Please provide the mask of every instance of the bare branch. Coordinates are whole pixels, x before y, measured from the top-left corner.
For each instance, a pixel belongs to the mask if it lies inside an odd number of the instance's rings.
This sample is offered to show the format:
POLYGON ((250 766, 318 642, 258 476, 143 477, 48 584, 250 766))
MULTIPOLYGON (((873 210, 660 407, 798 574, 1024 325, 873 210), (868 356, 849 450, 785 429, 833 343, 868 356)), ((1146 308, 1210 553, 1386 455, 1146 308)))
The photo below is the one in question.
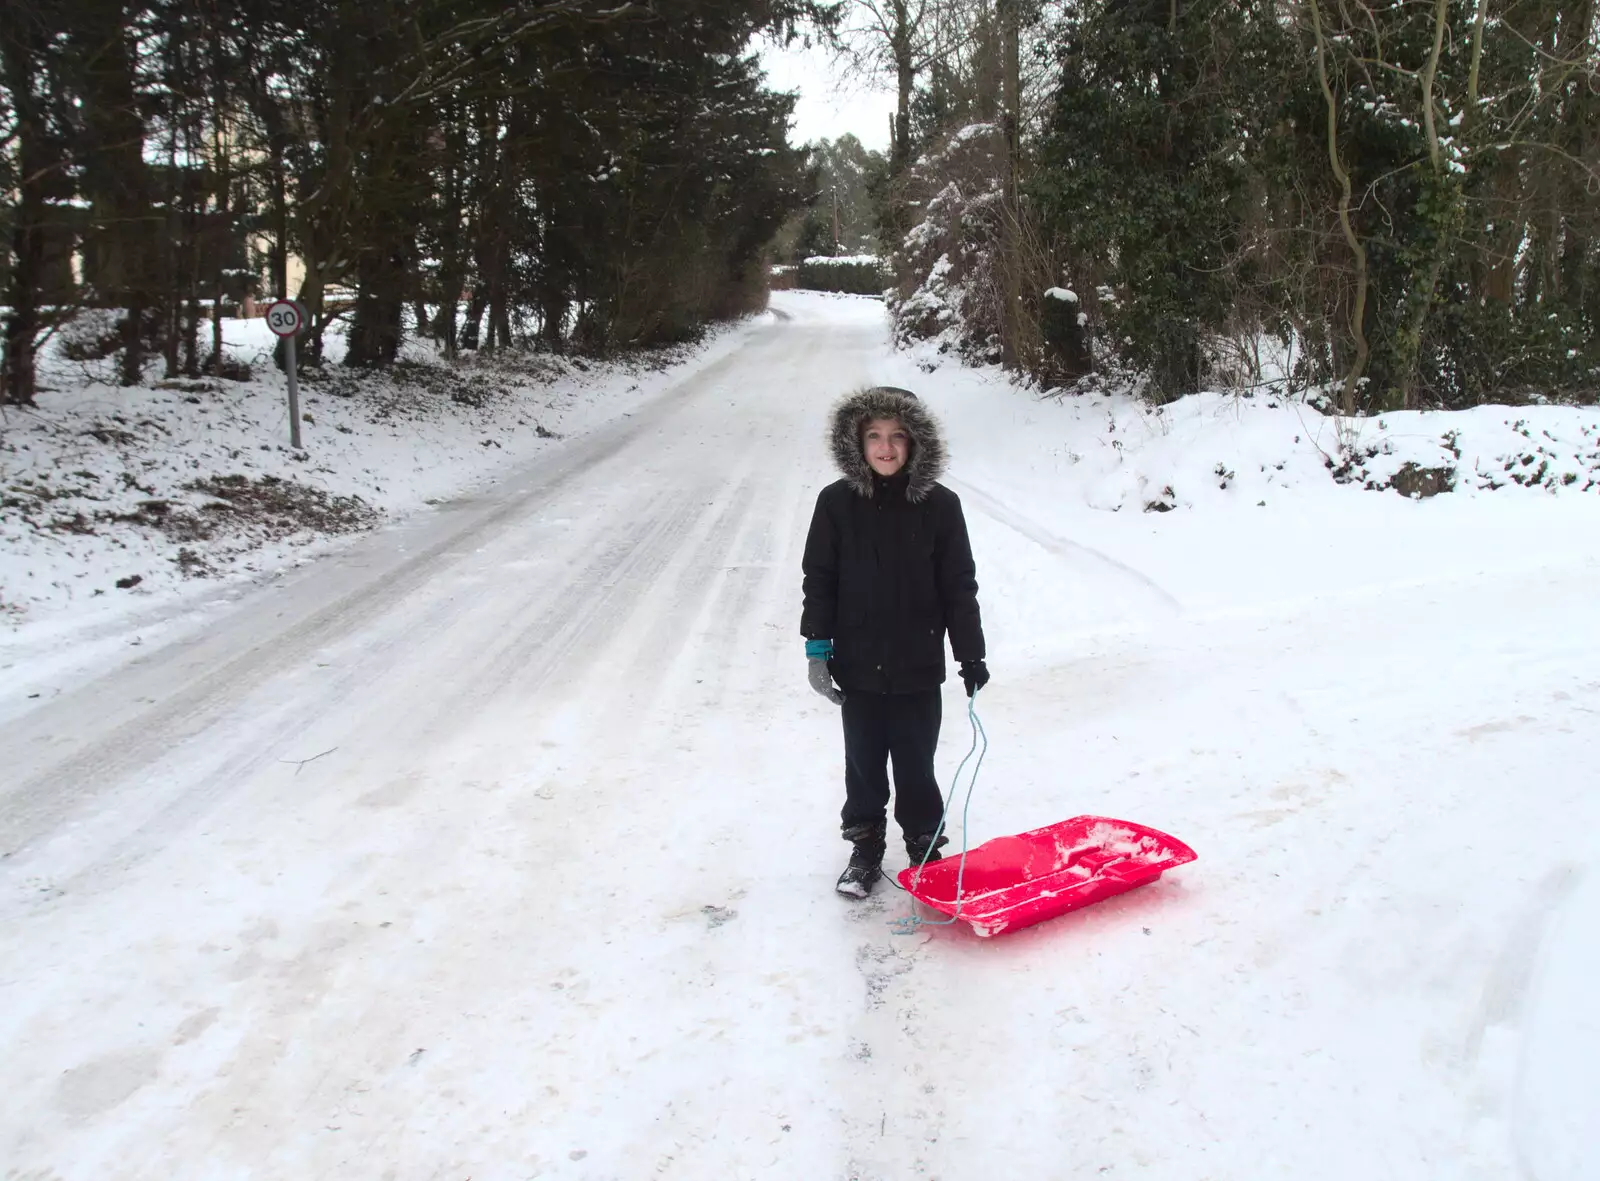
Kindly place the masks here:
POLYGON ((1354 413, 1356 393, 1370 354, 1364 323, 1368 286, 1368 262, 1365 248, 1356 234, 1350 215, 1352 184, 1350 176, 1343 164, 1338 151, 1338 102, 1331 85, 1327 67, 1327 50, 1318 0, 1308 0, 1315 35, 1318 78, 1327 109, 1327 150, 1331 169, 1340 188, 1339 218, 1346 242, 1355 261, 1356 287, 1349 323, 1357 354, 1345 378, 1342 399, 1346 414, 1354 413))

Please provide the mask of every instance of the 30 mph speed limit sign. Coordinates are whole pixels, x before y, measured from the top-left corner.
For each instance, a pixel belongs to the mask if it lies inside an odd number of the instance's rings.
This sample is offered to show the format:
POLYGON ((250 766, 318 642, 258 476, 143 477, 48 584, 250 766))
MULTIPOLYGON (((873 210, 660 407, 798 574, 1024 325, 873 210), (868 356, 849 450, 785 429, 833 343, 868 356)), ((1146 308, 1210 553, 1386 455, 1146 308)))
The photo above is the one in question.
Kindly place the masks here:
POLYGON ((300 426, 301 418, 298 403, 295 339, 307 327, 308 319, 305 307, 296 300, 278 299, 267 308, 266 319, 270 330, 284 341, 284 368, 287 385, 291 446, 298 450, 302 446, 300 426))
POLYGON ((307 325, 307 316, 304 306, 297 301, 286 299, 279 299, 267 308, 266 317, 270 330, 278 336, 291 338, 300 334, 307 325))

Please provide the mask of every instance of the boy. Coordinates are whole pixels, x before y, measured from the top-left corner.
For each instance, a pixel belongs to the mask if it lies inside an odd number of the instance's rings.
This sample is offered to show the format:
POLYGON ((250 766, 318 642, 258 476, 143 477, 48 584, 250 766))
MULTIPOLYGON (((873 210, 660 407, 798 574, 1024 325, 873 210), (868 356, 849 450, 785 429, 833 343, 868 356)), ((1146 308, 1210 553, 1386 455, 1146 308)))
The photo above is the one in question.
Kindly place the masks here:
POLYGON ((890 791, 886 764, 893 761, 896 816, 912 864, 941 858, 934 839, 944 804, 934 773, 934 756, 941 720, 940 685, 945 681, 944 638, 947 631, 969 697, 988 682, 973 557, 959 497, 938 483, 947 455, 936 420, 910 391, 880 385, 848 395, 834 407, 828 443, 843 478, 821 490, 804 550, 802 633, 806 639, 810 685, 842 708, 846 763, 842 834, 855 848, 836 888, 843 896, 866 898, 881 874, 890 791))

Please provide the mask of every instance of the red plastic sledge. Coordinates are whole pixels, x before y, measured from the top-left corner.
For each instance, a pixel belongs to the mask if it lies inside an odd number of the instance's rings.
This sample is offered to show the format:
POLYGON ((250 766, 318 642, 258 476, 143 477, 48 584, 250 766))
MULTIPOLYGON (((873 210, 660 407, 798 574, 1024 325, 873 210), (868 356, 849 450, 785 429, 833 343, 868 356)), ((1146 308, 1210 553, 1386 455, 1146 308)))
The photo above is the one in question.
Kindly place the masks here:
MULTIPOLYGON (((1154 881, 1166 870, 1195 860, 1197 856, 1188 845, 1164 833, 1136 823, 1099 816, 1080 816, 1018 835, 997 837, 969 850, 961 876, 960 919, 969 923, 980 937, 1020 929, 1154 881)), ((949 856, 920 869, 915 864, 900 872, 897 879, 913 897, 945 915, 957 915, 956 896, 960 857, 949 856)))

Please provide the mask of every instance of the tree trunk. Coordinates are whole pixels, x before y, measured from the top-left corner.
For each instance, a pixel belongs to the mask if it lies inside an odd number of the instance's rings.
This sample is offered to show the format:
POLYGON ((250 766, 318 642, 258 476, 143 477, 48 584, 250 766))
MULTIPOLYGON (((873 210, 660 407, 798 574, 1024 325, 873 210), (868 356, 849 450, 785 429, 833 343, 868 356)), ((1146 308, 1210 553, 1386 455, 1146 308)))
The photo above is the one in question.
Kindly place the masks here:
POLYGON ((570 308, 570 301, 564 292, 551 285, 542 295, 540 302, 540 338, 543 344, 553 352, 560 352, 564 345, 564 331, 570 308))
MULTIPOLYGON (((309 322, 303 349, 297 340, 297 363, 303 365, 321 365, 323 353, 323 337, 328 321, 325 307, 324 290, 325 260, 317 253, 309 252, 304 260, 305 275, 297 298, 306 309, 309 322)), ((280 357, 287 357, 280 342, 278 352, 280 357)))
POLYGON ((913 31, 907 0, 893 0, 894 27, 891 48, 896 71, 897 103, 891 161, 891 175, 899 176, 910 163, 911 149, 910 108, 915 79, 913 52, 913 31))
POLYGON ((151 272, 153 228, 148 197, 148 178, 143 156, 144 126, 135 88, 133 63, 126 32, 130 24, 123 0, 85 0, 78 12, 80 22, 69 35, 83 96, 83 187, 91 206, 90 229, 85 246, 94 266, 91 282, 102 306, 122 307, 120 381, 125 386, 140 382, 146 354, 145 337, 151 310, 151 272))
POLYGON ((231 155, 223 128, 226 108, 222 77, 222 60, 218 29, 212 28, 212 82, 215 87, 211 115, 215 216, 207 222, 215 228, 206 237, 212 254, 208 261, 212 274, 212 299, 210 373, 221 375, 223 360, 222 312, 225 295, 225 270, 231 251, 231 155))
MULTIPOLYGON (((200 330, 200 299, 202 276, 202 226, 207 195, 203 175, 196 165, 185 186, 187 194, 183 219, 185 239, 183 252, 185 299, 183 325, 182 370, 187 377, 197 378, 200 371, 198 334, 200 330)), ((190 143, 191 159, 199 158, 200 152, 190 143)))
MULTIPOLYGON (((1600 72, 1600 48, 1593 39, 1597 35, 1594 0, 1572 0, 1561 12, 1561 38, 1556 51, 1564 58, 1586 61, 1591 71, 1587 77, 1580 73, 1576 86, 1569 91, 1556 135, 1559 146, 1573 158, 1594 171, 1594 177, 1600 178, 1600 72)), ((1600 225, 1594 181, 1578 167, 1564 167, 1560 194, 1564 224, 1558 264, 1562 292, 1573 309, 1593 303, 1595 235, 1600 225)))
POLYGON ((397 356, 403 333, 405 263, 392 246, 372 251, 364 261, 349 338, 345 364, 354 367, 377 367, 391 365, 397 356))
POLYGON ((1341 409, 1346 416, 1355 414, 1356 397, 1370 357, 1370 346, 1366 336, 1365 319, 1369 282, 1367 251, 1355 231, 1351 215, 1353 189, 1351 178, 1341 159, 1338 144, 1338 103, 1330 81, 1327 65, 1328 52, 1318 0, 1308 0, 1315 38, 1318 78, 1326 109, 1326 146, 1331 170, 1339 187, 1338 211, 1340 224, 1354 263, 1355 285, 1348 321, 1355 354, 1345 376, 1341 398, 1341 409))
POLYGON ((410 218, 408 162, 415 147, 392 121, 382 120, 373 131, 366 155, 367 167, 360 190, 362 238, 358 264, 358 291, 345 364, 360 367, 388 366, 397 359, 404 332, 403 323, 406 299, 414 290, 409 275, 413 226, 410 218))
POLYGON ((486 301, 482 281, 474 285, 466 315, 461 327, 459 339, 460 349, 479 351, 481 342, 481 325, 486 301))
POLYGON ((375 131, 367 153, 368 169, 359 190, 363 207, 357 219, 363 230, 358 255, 358 291, 349 336, 345 365, 360 367, 387 367, 397 358, 403 335, 404 306, 411 286, 408 280, 407 226, 401 203, 402 183, 398 158, 404 151, 392 126, 384 123, 375 131))
POLYGON ((1409 302, 1407 321, 1398 341, 1397 366, 1400 378, 1400 409, 1413 409, 1416 403, 1422 339, 1440 277, 1451 252, 1459 222, 1461 193, 1444 166, 1443 149, 1437 130, 1433 90, 1445 36, 1448 0, 1436 0, 1434 15, 1434 38, 1430 54, 1419 80, 1425 142, 1429 153, 1429 173, 1423 185, 1428 199, 1419 213, 1431 236, 1431 257, 1420 262, 1409 302))
MULTIPOLYGON (((305 305, 311 323, 303 346, 297 341, 297 359, 301 364, 322 365, 324 336, 329 320, 325 300, 328 285, 346 280, 349 264, 343 251, 348 241, 354 206, 354 161, 356 153, 351 134, 361 75, 351 73, 352 65, 347 59, 353 34, 347 25, 353 6, 339 5, 336 24, 326 32, 334 69, 328 104, 319 133, 325 147, 321 170, 299 178, 303 191, 309 190, 314 197, 302 201, 295 210, 305 269, 299 300, 305 305)), ((280 367, 285 354, 281 342, 276 353, 280 367)))
POLYGON ((483 338, 481 348, 485 351, 492 351, 509 343, 505 333, 508 322, 506 312, 507 292, 506 275, 509 264, 509 243, 506 233, 500 228, 503 223, 498 210, 494 220, 496 228, 492 236, 484 244, 485 255, 480 262, 484 303, 488 318, 487 330, 483 338))
POLYGON ((1000 0, 999 14, 1003 44, 1003 126, 1005 146, 1004 179, 1005 212, 1002 263, 1005 272, 1001 324, 1002 364, 1007 369, 1018 369, 1021 359, 1018 344, 1020 332, 1021 255, 1020 164, 1020 85, 1019 16, 1016 0, 1000 0))
POLYGON ((269 294, 276 299, 289 298, 287 267, 290 227, 287 154, 290 140, 283 114, 274 98, 267 97, 259 108, 267 132, 268 180, 272 232, 269 241, 269 294))
POLYGON ((12 99, 18 163, 17 200, 13 210, 12 260, 5 331, 3 367, 0 371, 0 403, 32 407, 36 396, 35 346, 41 326, 41 289, 44 276, 44 183, 48 168, 43 145, 45 126, 35 91, 36 74, 40 67, 43 36, 35 12, 19 12, 0 28, 0 65, 12 99))
POLYGON ((183 256, 186 251, 183 211, 186 189, 178 171, 176 143, 177 127, 168 128, 168 153, 165 190, 165 213, 162 219, 162 239, 153 261, 162 281, 150 284, 160 310, 162 352, 165 363, 164 377, 169 380, 181 376, 181 306, 179 278, 183 271, 183 256))
POLYGON ((463 211, 463 136, 461 132, 462 111, 458 106, 451 106, 446 110, 445 157, 442 167, 444 177, 440 232, 442 247, 440 274, 439 307, 431 328, 433 337, 442 343, 447 357, 455 358, 458 346, 457 331, 460 295, 465 278, 461 234, 463 211))

